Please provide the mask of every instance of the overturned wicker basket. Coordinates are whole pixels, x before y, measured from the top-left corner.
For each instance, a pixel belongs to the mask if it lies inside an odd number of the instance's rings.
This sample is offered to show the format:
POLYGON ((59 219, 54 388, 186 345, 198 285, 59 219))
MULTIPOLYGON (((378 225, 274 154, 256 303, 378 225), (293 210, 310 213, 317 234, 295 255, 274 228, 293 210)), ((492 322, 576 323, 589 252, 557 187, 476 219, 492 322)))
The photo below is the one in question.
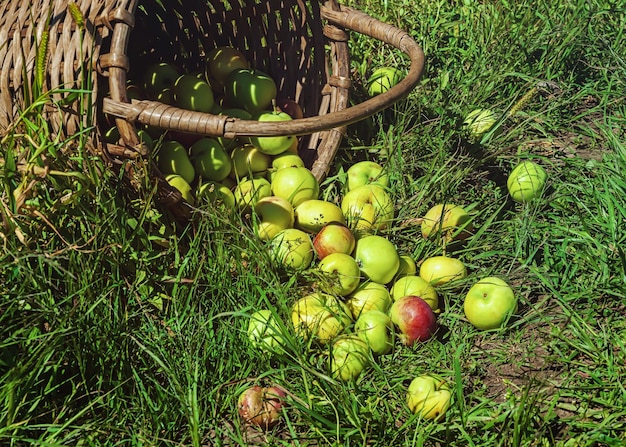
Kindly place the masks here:
POLYGON ((146 162, 150 179, 157 182, 157 201, 181 217, 187 217, 191 209, 150 162, 149 151, 140 141, 136 130, 144 124, 169 130, 229 138, 257 135, 301 135, 299 152, 319 180, 326 175, 340 143, 346 125, 363 119, 389 106, 409 93, 418 82, 424 63, 423 51, 407 33, 356 10, 341 6, 334 1, 274 0, 267 1, 251 0, 80 0, 73 2, 62 0, 23 2, 19 0, 8 0, 0 4, 0 134, 14 122, 25 104, 24 92, 31 91, 37 72, 45 75, 39 81, 52 98, 45 116, 55 133, 64 136, 95 125, 91 146, 113 165, 132 171, 133 163, 146 162), (128 78, 153 61, 172 62, 189 70, 200 69, 205 54, 213 47, 232 45, 242 50, 255 67, 272 75, 279 88, 279 96, 295 99, 303 109, 304 118, 277 124, 237 119, 233 117, 188 111, 154 101, 129 101, 126 88, 128 78), (409 56, 411 63, 407 76, 388 92, 348 108, 350 68, 347 32, 351 30, 372 37, 392 46, 409 56), (68 100, 68 90, 80 89, 85 78, 92 79, 88 96, 93 113, 80 112, 79 105, 68 100), (106 144, 102 135, 105 123, 114 120, 122 136, 117 144, 106 144), (47 58, 37 61, 42 46, 47 44, 47 58))

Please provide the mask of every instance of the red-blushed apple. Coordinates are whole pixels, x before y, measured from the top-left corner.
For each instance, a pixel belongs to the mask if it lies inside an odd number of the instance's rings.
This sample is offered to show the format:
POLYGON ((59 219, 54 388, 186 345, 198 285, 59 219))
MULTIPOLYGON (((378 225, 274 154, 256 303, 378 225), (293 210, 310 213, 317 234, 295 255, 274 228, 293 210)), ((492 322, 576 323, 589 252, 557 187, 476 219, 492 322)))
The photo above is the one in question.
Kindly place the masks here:
MULTIPOLYGON (((293 143, 296 137, 292 135, 290 136, 250 136, 250 143, 252 144, 263 153, 270 155, 277 155, 285 152, 293 143)), ((275 111, 265 111, 255 116, 259 122, 273 122, 278 123, 292 120, 291 116, 284 112, 273 110, 275 111)))
POLYGON ((351 254, 354 250, 356 241, 353 233, 343 222, 330 222, 321 228, 313 238, 313 244, 317 257, 321 260, 332 253, 338 253, 351 254))
POLYGON ((246 110, 254 115, 263 111, 271 109, 272 100, 276 100, 277 88, 273 79, 267 74, 259 70, 246 68, 239 68, 230 72, 225 81, 224 86, 224 90, 227 101, 235 107, 242 108, 246 110))
POLYGON ((277 263, 287 269, 303 270, 309 267, 312 261, 314 256, 312 243, 309 235, 303 231, 293 228, 288 228, 281 231, 269 241, 269 252, 272 259, 277 263))
POLYGON ((238 413, 244 422, 264 430, 268 430, 277 424, 280 420, 286 405, 286 398, 287 394, 284 388, 276 385, 268 387, 263 387, 256 385, 243 390, 238 399, 238 413))
POLYGON ((331 253, 318 263, 317 269, 323 274, 319 284, 320 289, 324 292, 341 296, 345 296, 351 293, 358 287, 361 278, 361 274, 359 266, 354 258, 348 254, 340 253, 331 253))
POLYGON ((274 196, 262 197, 257 201, 254 207, 255 214, 259 217, 259 222, 256 223, 255 231, 259 238, 266 241, 275 237, 279 232, 288 228, 292 228, 294 223, 294 211, 292 205, 286 200, 280 197, 274 196))
POLYGON ((390 196, 384 188, 375 184, 367 184, 358 187, 346 193, 342 198, 341 207, 345 217, 347 225, 353 230, 359 232, 371 232, 388 227, 394 215, 394 204, 390 196))
POLYGON ((321 344, 326 344, 343 332, 352 323, 352 319, 346 305, 336 297, 332 295, 320 292, 315 292, 299 299, 293 304, 291 314, 291 320, 296 333, 300 336, 306 339, 313 337, 321 344))
POLYGON ((292 119, 300 119, 304 117, 303 111, 301 106, 297 102, 292 99, 288 98, 276 98, 276 107, 281 111, 286 113, 292 117, 292 119))
POLYGON ((464 302, 464 312, 469 322, 478 329, 485 330, 500 328, 517 310, 517 299, 512 288, 503 280, 497 277, 486 277, 475 283, 469 290, 466 295, 464 302))
POLYGON ((346 172, 348 177, 347 182, 347 191, 353 190, 360 186, 368 184, 376 184, 384 188, 386 188, 389 184, 389 178, 383 167, 378 163, 366 160, 358 162, 350 166, 346 172))
POLYGON ((439 309, 439 300, 437 292, 431 284, 419 276, 409 275, 397 279, 393 284, 390 291, 391 296, 393 300, 396 300, 403 297, 403 296, 412 295, 418 296, 425 300, 433 310, 436 313, 439 309))
POLYGON ((250 316, 247 333, 251 344, 254 348, 272 353, 279 353, 283 352, 284 338, 277 315, 268 309, 262 309, 255 312, 250 316))
POLYGON ((345 382, 356 380, 370 363, 370 352, 366 343, 359 337, 353 334, 346 334, 336 339, 332 345, 330 351, 330 364, 331 374, 335 379, 339 379, 345 382))
POLYGON ((393 324, 390 317, 387 313, 377 310, 370 310, 361 314, 355 322, 354 333, 367 343, 372 352, 377 355, 383 355, 391 352, 393 345, 393 324))
POLYGON ((419 414, 422 418, 432 420, 438 420, 442 418, 447 410, 450 406, 452 394, 449 386, 447 382, 441 378, 435 375, 428 374, 419 376, 413 379, 408 388, 407 395, 407 404, 411 412, 415 414, 419 414))
POLYGON ((547 178, 547 173, 544 168, 540 165, 531 161, 524 161, 517 165, 508 176, 507 183, 507 188, 510 195, 515 202, 528 202, 540 196, 544 189, 547 178))
POLYGON ((344 216, 339 206, 332 202, 319 199, 311 199, 301 202, 295 209, 295 227, 311 233, 318 233, 327 223, 334 222, 344 223, 344 216))
POLYGON ((472 231, 471 218, 464 208, 458 205, 448 203, 446 204, 437 204, 429 209, 422 219, 421 230, 424 238, 429 238, 435 235, 442 237, 447 242, 454 240, 464 239, 468 237, 472 231))
POLYGON ((230 155, 232 163, 232 168, 229 176, 236 181, 247 177, 253 177, 263 175, 267 172, 271 162, 271 157, 266 154, 261 153, 257 148, 250 144, 243 144, 245 145, 235 147, 232 151, 230 155))
POLYGON ((373 310, 376 310, 387 313, 393 301, 386 286, 372 281, 364 281, 347 297, 346 304, 355 320, 363 313, 373 310))
POLYGON ((426 259, 420 264, 419 276, 434 286, 439 286, 455 280, 465 278, 467 275, 467 270, 463 262, 458 259, 441 255, 443 256, 434 256, 426 259))
POLYGON ((368 235, 357 239, 355 246, 354 256, 363 274, 372 281, 384 284, 391 282, 398 270, 400 263, 399 256, 395 247, 387 238, 377 235, 368 235))
POLYGON ((435 332, 437 328, 437 322, 436 317, 431 307, 420 297, 410 295, 397 299, 392 305, 390 309, 389 314, 394 325, 399 330, 402 343, 408 346, 412 346, 417 341, 423 342, 428 340, 435 332))
POLYGON ((273 194, 284 198, 290 201, 295 208, 306 200, 318 199, 320 188, 318 181, 309 169, 302 167, 287 167, 276 172, 272 178, 271 186, 273 194))

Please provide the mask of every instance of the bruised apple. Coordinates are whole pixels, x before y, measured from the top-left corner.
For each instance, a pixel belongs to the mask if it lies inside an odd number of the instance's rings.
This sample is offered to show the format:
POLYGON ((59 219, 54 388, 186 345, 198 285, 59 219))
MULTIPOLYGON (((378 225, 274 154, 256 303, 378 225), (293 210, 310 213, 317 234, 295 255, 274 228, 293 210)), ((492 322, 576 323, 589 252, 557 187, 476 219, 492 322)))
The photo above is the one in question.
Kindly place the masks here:
POLYGON ((449 386, 446 381, 435 375, 428 374, 417 377, 413 379, 408 388, 407 397, 407 404, 410 410, 415 414, 419 414, 422 418, 427 419, 436 420, 442 418, 450 405, 451 399, 451 391, 449 386))
POLYGON ((256 385, 248 388, 241 393, 238 399, 238 413, 245 423, 267 430, 276 425, 280 420, 281 414, 285 407, 286 390, 279 386, 263 387, 256 385))
POLYGON ((310 199, 299 204, 295 209, 295 227, 311 233, 317 233, 327 224, 331 222, 338 222, 343 223, 344 219, 343 214, 339 206, 334 203, 325 200, 315 199, 310 199))
POLYGON ((411 346, 417 341, 426 341, 434 334, 437 328, 436 316, 430 306, 420 297, 409 295, 396 300, 392 305, 389 314, 393 323, 400 333, 400 339, 404 345, 411 346))

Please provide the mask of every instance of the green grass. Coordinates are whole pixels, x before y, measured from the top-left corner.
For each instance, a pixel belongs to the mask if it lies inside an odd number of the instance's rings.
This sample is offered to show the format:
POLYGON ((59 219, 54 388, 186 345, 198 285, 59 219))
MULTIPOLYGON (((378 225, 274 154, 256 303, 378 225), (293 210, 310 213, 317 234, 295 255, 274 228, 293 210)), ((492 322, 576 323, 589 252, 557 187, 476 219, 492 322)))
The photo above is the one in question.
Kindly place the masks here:
MULTIPOLYGON (((389 166, 397 223, 385 233, 401 251, 419 259, 442 253, 445 247, 422 238, 416 220, 438 201, 463 204, 471 213, 476 234, 454 252, 470 268, 468 278, 438 289, 443 306, 437 338, 409 349, 398 345, 392 354, 381 358, 354 383, 338 383, 329 377, 325 353, 292 334, 289 322, 290 304, 309 290, 306 274, 292 276, 273 267, 261 244, 239 222, 208 211, 192 228, 179 229, 143 201, 125 195, 122 183, 112 174, 98 175, 103 166, 84 149, 84 133, 60 142, 42 131, 35 100, 12 131, 1 137, 2 174, 0 252, 0 440, 3 445, 138 445, 539 446, 621 446, 626 444, 626 156, 626 60, 626 11, 619 1, 602 0, 554 2, 353 0, 343 2, 410 32, 427 53, 427 66, 420 86, 403 101, 365 121, 351 126, 324 189, 325 196, 336 200, 348 165, 359 159, 374 159, 389 166), (503 277, 513 286, 520 301, 518 315, 502 330, 483 332, 473 329, 463 316, 462 297, 474 282, 488 274, 503 277), (248 431, 236 416, 236 399, 247 384, 272 382, 290 390, 290 408, 283 423, 265 435, 248 431), (453 384, 453 403, 442 422, 428 422, 410 414, 405 404, 406 387, 414 375, 435 371, 453 384), (559 90, 540 90, 481 147, 468 145, 459 129, 464 116, 477 107, 504 113, 541 82, 554 83, 559 90), (525 205, 513 203, 506 193, 506 175, 520 159, 535 159, 549 171, 549 184, 542 199, 525 205), (272 308, 284 323, 288 349, 274 358, 252 349, 245 334, 250 313, 259 308, 272 308), (51 173, 44 177, 19 171, 15 160, 37 166, 50 165, 51 173)), ((353 33, 350 42, 355 76, 353 101, 364 99, 364 81, 375 67, 390 64, 406 67, 407 61, 393 50, 353 33)))

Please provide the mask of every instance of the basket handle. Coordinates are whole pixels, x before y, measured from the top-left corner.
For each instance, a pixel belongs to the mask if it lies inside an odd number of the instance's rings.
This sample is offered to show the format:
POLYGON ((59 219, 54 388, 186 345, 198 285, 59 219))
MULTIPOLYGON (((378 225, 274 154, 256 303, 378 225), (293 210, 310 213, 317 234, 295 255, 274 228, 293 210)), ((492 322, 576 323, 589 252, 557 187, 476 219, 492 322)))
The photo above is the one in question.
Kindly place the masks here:
POLYGON ((242 136, 306 135, 348 125, 368 117, 386 108, 406 96, 418 83, 424 69, 424 54, 421 48, 408 33, 371 17, 365 13, 342 5, 338 11, 322 6, 322 15, 330 23, 374 38, 393 46, 409 56, 411 62, 408 74, 396 85, 387 91, 363 102, 341 110, 322 115, 281 122, 279 126, 272 122, 261 122, 254 120, 245 120, 224 116, 186 110, 154 101, 143 100, 130 103, 115 101, 110 98, 104 98, 103 111, 110 115, 143 124, 178 131, 231 138, 242 136))

